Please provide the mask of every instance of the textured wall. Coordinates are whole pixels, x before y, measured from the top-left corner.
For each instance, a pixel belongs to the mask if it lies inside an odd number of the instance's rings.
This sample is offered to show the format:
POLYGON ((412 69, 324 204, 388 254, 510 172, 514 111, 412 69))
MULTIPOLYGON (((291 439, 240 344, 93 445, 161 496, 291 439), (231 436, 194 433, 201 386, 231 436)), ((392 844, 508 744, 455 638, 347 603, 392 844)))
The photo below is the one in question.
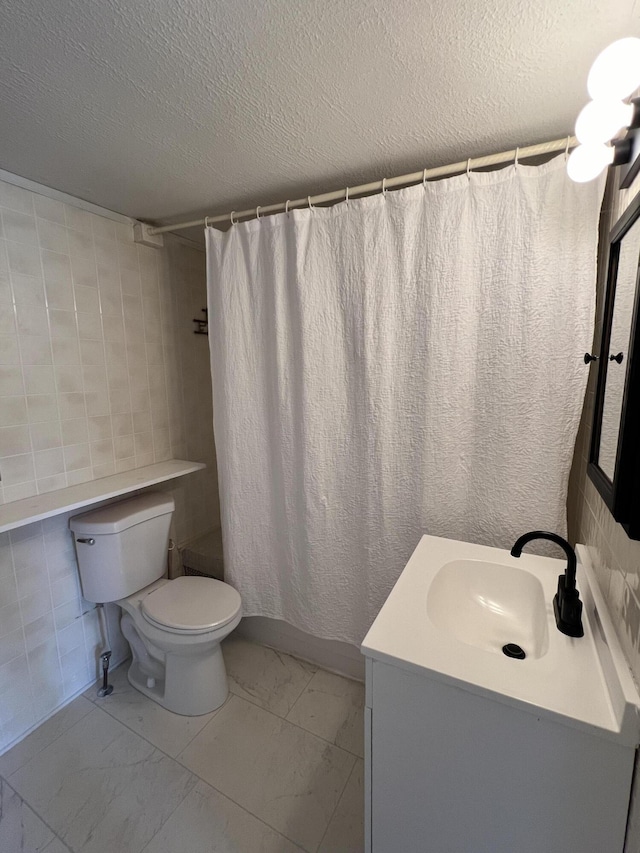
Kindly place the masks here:
MULTIPOLYGON (((203 253, 170 238, 162 251, 134 245, 130 227, 0 182, 0 441, 1 501, 10 501, 170 458, 188 458, 208 463, 207 469, 165 486, 176 498, 173 536, 181 543, 219 524, 207 338, 194 335, 192 319, 206 303, 203 253)), ((96 677, 97 656, 103 647, 95 608, 81 597, 67 514, 0 535, 0 750, 96 677)), ((118 645, 117 617, 111 639, 118 645)))
POLYGON ((611 41, 637 29, 640 21, 632 0, 541 0, 535 3, 512 0, 437 2, 426 0, 330 0, 299 2, 288 0, 184 0, 179 4, 164 0, 59 0, 55 3, 25 0, 3 4, 0 38, 0 112, 3 122, 0 140, 0 167, 138 218, 160 218, 204 208, 224 212, 414 170, 566 135, 586 97, 584 82, 593 57, 611 41))
MULTIPOLYGON (((579 431, 569 489, 568 508, 569 535, 572 541, 584 543, 590 548, 600 584, 611 609, 621 642, 637 684, 640 685, 640 542, 629 539, 621 525, 617 524, 587 474, 587 469, 597 374, 596 368, 592 365, 581 426, 579 431)), ((639 180, 628 191, 620 192, 615 189, 619 184, 619 177, 614 173, 610 175, 601 218, 598 282, 598 312, 593 352, 598 352, 602 325, 602 318, 608 259, 608 237, 610 229, 640 189, 639 180)), ((635 787, 629 837, 625 853, 636 853, 640 848, 640 781, 635 787)))

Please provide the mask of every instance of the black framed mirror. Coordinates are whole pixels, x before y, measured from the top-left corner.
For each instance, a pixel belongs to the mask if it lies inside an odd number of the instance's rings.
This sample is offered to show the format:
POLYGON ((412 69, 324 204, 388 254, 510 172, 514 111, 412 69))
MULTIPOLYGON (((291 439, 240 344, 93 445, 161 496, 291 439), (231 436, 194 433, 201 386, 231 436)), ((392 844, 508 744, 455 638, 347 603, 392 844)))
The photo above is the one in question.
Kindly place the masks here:
POLYGON ((640 295, 639 277, 640 265, 640 195, 630 206, 611 231, 609 259, 601 341, 595 358, 599 363, 588 470, 589 475, 615 519, 622 524, 630 538, 640 539, 640 323, 638 318, 640 295))

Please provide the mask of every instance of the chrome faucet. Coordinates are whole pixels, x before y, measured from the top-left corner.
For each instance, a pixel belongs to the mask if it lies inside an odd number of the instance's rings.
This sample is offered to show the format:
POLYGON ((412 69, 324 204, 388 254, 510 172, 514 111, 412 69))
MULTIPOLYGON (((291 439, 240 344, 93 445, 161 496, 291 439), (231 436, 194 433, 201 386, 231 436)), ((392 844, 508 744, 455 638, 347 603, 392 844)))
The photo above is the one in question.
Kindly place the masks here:
POLYGON ((520 536, 515 543, 510 552, 513 557, 520 557, 524 546, 534 539, 543 539, 551 541, 560 546, 564 551, 567 557, 567 566, 564 574, 559 576, 557 592, 553 600, 554 613, 558 629, 563 633, 571 637, 582 637, 584 633, 582 622, 582 605, 576 585, 576 575, 577 559, 574 549, 565 539, 554 533, 543 531, 531 531, 520 536))

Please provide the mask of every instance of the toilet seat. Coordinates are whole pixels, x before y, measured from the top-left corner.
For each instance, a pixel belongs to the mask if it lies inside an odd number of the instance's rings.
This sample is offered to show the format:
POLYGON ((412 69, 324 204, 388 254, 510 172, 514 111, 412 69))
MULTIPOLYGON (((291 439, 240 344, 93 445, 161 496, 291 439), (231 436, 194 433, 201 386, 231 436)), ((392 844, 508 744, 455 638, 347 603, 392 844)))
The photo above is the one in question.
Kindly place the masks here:
POLYGON ((240 611, 241 599, 237 591, 226 583, 211 578, 191 576, 178 578, 163 584, 144 597, 140 603, 140 610, 144 619, 162 630, 182 634, 196 635, 213 631, 223 627, 235 619, 240 611))

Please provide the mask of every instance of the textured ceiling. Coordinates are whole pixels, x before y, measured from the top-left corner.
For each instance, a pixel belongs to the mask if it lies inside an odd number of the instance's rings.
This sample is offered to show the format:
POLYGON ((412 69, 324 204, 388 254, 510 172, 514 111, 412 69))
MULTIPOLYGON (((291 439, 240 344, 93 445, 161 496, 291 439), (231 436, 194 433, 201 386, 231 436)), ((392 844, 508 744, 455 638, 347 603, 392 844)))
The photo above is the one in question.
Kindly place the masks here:
POLYGON ((615 38, 640 32, 640 19, 630 0, 367 0, 51 0, 0 0, 0 167, 135 218, 169 222, 194 212, 221 212, 320 191, 567 135, 586 96, 585 77, 597 52, 615 38))

